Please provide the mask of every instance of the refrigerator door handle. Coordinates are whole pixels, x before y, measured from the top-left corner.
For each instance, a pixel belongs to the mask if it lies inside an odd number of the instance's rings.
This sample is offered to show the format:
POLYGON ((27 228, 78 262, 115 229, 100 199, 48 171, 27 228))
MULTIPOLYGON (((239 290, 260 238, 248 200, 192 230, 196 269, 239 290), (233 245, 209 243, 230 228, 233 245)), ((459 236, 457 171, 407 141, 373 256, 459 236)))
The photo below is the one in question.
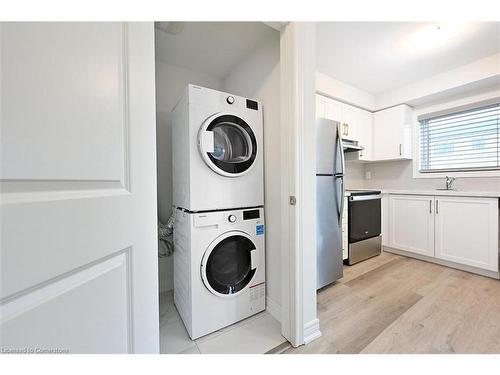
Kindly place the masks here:
POLYGON ((344 199, 345 192, 344 185, 344 180, 343 176, 336 177, 336 179, 341 179, 341 189, 337 189, 337 206, 339 209, 338 215, 339 219, 339 223, 341 223, 343 211, 344 211, 345 200, 344 199))

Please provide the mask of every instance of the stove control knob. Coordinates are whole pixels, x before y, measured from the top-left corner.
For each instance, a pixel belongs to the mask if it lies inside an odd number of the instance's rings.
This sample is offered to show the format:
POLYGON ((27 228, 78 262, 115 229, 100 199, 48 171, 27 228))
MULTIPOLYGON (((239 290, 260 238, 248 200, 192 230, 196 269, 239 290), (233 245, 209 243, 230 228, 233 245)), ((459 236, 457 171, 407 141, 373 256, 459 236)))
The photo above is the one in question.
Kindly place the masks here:
POLYGON ((235 223, 236 221, 236 216, 232 214, 230 216, 229 214, 228 221, 231 223, 235 223))

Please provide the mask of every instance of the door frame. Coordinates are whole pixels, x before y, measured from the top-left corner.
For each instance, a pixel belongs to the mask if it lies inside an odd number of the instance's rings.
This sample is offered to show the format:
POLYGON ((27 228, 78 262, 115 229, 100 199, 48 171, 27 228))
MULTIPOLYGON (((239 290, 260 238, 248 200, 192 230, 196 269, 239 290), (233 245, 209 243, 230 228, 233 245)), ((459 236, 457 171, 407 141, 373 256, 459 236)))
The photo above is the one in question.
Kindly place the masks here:
POLYGON ((282 229, 281 236, 282 242, 281 255, 282 259, 281 280, 281 327, 283 336, 295 347, 311 342, 321 336, 316 305, 316 192, 315 167, 316 160, 315 145, 315 86, 316 52, 315 24, 311 22, 291 22, 283 25, 280 29, 281 132, 282 144, 281 164, 282 168, 281 185, 281 211, 282 229))

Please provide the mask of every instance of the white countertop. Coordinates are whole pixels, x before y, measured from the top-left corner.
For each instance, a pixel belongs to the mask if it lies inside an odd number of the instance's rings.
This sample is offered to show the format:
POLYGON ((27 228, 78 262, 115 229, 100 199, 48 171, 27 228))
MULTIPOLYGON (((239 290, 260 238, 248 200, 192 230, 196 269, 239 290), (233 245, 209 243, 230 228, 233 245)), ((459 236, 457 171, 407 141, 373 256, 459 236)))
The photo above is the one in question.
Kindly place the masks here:
MULTIPOLYGON (((500 191, 476 191, 454 190, 432 190, 404 189, 381 189, 373 188, 371 189, 348 189, 351 190, 380 190, 382 194, 390 194, 413 195, 420 195, 443 196, 452 196, 475 197, 481 197, 500 198, 500 191)), ((345 195, 346 197, 350 196, 350 192, 346 189, 345 195)))
POLYGON ((422 195, 445 196, 452 196, 475 197, 487 197, 500 198, 500 191, 494 191, 496 192, 488 191, 473 191, 451 190, 412 190, 390 189, 380 189, 383 194, 394 194, 417 195, 422 195))

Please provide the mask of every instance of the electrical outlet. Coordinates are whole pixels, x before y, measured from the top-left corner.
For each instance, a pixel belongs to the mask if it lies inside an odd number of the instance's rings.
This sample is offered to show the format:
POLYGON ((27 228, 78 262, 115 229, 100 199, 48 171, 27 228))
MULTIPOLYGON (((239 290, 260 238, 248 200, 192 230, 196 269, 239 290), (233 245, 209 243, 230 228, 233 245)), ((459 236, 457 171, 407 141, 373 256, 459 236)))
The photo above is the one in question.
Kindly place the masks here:
POLYGON ((365 179, 370 180, 372 178, 371 171, 366 171, 365 174, 365 179))

